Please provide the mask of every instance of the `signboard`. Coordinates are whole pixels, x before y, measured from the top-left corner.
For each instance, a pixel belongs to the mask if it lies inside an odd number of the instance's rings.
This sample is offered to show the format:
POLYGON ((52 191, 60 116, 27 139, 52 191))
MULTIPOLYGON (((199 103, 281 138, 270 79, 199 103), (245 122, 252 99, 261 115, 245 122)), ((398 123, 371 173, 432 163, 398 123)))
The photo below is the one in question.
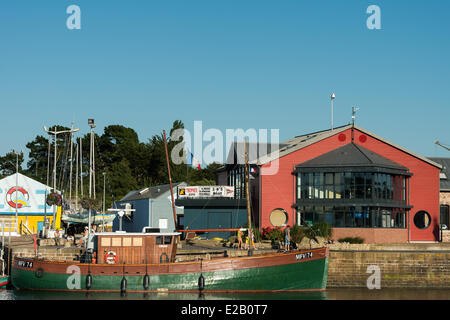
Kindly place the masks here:
POLYGON ((15 214, 17 208, 18 215, 44 215, 45 212, 52 214, 54 208, 45 203, 46 195, 50 193, 50 187, 19 173, 18 175, 14 174, 0 180, 0 215, 8 215, 15 214))
POLYGON ((234 186, 187 186, 185 187, 178 187, 178 199, 187 198, 234 198, 234 186))

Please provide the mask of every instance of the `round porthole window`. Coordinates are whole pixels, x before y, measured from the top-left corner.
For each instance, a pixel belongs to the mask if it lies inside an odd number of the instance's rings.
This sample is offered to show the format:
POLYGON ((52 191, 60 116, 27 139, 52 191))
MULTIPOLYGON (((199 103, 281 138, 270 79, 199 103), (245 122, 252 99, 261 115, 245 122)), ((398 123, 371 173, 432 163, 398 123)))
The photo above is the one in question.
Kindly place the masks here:
POLYGON ((281 208, 273 210, 270 214, 269 219, 272 225, 276 227, 280 227, 286 224, 288 220, 288 216, 287 212, 283 209, 279 209, 281 208))
POLYGON ((424 211, 420 211, 416 213, 413 220, 416 227, 420 229, 425 229, 429 227, 431 223, 431 217, 428 212, 424 211))

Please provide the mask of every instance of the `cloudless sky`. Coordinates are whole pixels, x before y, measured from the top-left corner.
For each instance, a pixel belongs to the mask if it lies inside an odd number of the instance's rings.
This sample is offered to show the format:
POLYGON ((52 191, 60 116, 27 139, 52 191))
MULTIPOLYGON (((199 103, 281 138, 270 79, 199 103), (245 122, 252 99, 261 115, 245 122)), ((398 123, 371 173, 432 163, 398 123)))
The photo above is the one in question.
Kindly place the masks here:
POLYGON ((83 135, 89 132, 87 118, 94 118, 97 124, 96 133, 102 134, 104 126, 118 124, 134 128, 143 142, 165 129, 169 130, 174 120, 181 119, 192 133, 194 120, 203 120, 203 130, 216 127, 224 133, 227 128, 280 129, 280 139, 330 128, 330 93, 335 92, 334 115, 335 126, 348 124, 351 120, 351 106, 358 106, 357 125, 421 155, 450 157, 450 153, 434 144, 435 139, 450 145, 449 123, 450 119, 450 2, 446 0, 391 0, 387 1, 335 0, 169 0, 165 1, 41 0, 1 0, 0 5, 0 83, 1 126, 0 155, 12 149, 26 149, 25 144, 44 132, 42 127, 58 124, 70 127, 72 120, 83 135), (69 30, 66 25, 68 6, 73 4, 81 7, 81 30, 69 30), (381 30, 369 30, 365 24, 369 16, 366 12, 369 5, 378 5, 381 10, 381 30))

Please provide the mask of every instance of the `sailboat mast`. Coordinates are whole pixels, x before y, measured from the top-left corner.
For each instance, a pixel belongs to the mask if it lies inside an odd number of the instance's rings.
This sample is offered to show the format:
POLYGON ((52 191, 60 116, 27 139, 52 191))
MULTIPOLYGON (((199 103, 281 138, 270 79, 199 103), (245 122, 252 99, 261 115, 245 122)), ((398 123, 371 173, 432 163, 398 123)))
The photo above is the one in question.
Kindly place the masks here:
POLYGON ((165 129, 164 131, 163 129, 164 142, 165 146, 166 158, 168 170, 169 177, 169 181, 171 194, 172 205, 175 230, 177 229, 176 208, 175 210, 175 207, 173 191, 171 174, 170 167, 168 152, 165 129))
POLYGON ((84 196, 83 187, 83 169, 82 164, 83 166, 82 149, 82 139, 80 136, 80 141, 79 145, 80 149, 80 184, 81 198, 85 197, 84 196))
MULTIPOLYGON (((246 145, 246 140, 244 140, 244 145, 245 163, 244 168, 245 180, 244 178, 245 184, 246 200, 247 206, 248 224, 249 236, 251 233, 251 220, 250 201, 250 197, 248 181, 248 155, 246 145)), ((249 244, 251 248, 251 242, 250 244, 251 239, 249 239, 249 244)))
MULTIPOLYGON (((73 163, 73 132, 70 132, 70 165, 69 184, 69 202, 73 201, 72 200, 72 181, 73 163)), ((72 130, 74 129, 73 122, 72 123, 72 130)))
POLYGON ((78 211, 78 158, 79 156, 78 147, 77 145, 76 152, 76 170, 75 187, 75 210, 78 211))

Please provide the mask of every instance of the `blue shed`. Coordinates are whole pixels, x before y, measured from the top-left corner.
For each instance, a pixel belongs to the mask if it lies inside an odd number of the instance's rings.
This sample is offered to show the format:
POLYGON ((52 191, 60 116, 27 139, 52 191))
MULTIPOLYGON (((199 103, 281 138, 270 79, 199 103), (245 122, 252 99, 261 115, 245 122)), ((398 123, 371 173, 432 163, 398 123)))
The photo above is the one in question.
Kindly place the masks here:
MULTIPOLYGON (((199 229, 229 229, 242 227, 248 223, 246 203, 246 199, 210 198, 208 199, 177 199, 175 203, 180 206, 184 206, 184 228, 192 230, 199 229)), ((235 232, 226 231, 224 232, 210 231, 203 234, 203 238, 211 239, 217 237, 226 239, 237 233, 235 232)))
MULTIPOLYGON (((155 186, 129 192, 118 203, 118 208, 128 208, 136 210, 129 215, 122 216, 122 230, 128 232, 141 232, 144 227, 158 228, 163 232, 173 232, 175 229, 173 218, 173 213, 170 190, 170 184, 165 185, 155 186)), ((183 216, 184 212, 183 207, 176 207, 177 223, 179 226, 183 224, 183 216)), ((113 222, 113 231, 120 230, 120 219, 117 215, 113 222)), ((187 185, 183 182, 173 184, 174 192, 174 196, 176 199, 176 186, 180 186, 187 185)))

